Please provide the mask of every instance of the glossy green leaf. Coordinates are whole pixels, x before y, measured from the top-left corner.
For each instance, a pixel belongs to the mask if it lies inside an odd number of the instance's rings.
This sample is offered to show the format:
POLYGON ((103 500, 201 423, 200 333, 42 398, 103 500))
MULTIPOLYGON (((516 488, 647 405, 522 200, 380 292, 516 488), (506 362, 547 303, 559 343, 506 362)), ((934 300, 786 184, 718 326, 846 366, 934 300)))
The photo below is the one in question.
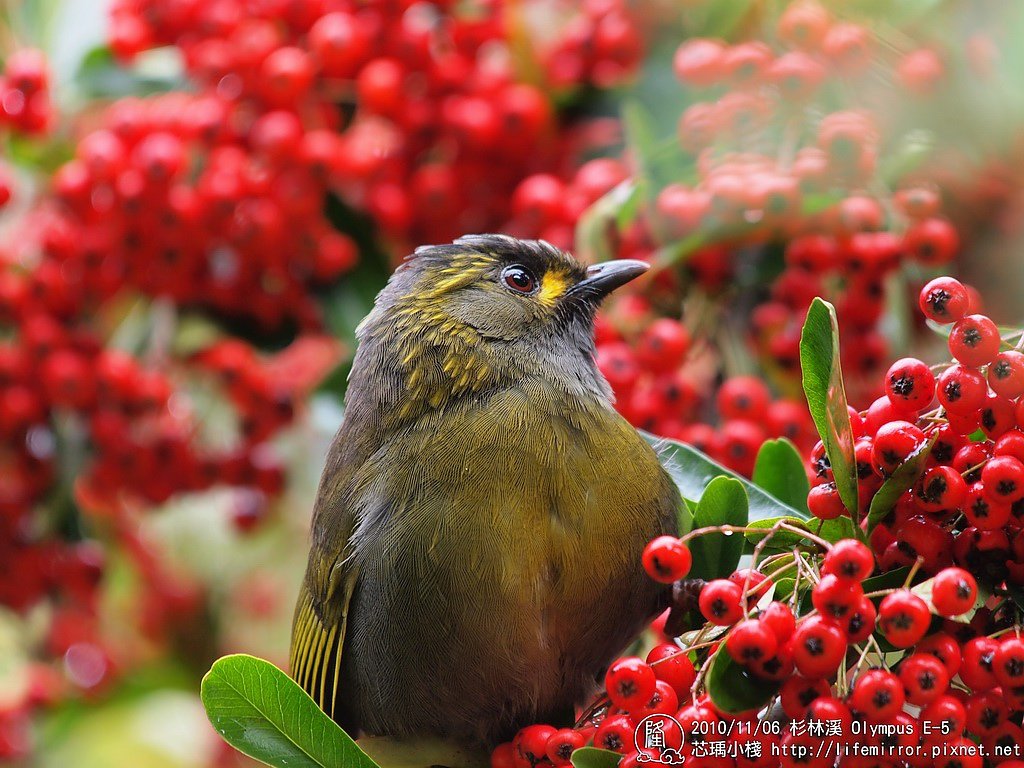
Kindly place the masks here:
MULTIPOLYGON (((787 516, 781 516, 748 522, 748 527, 760 529, 756 532, 747 532, 745 536, 751 549, 762 541, 772 527, 782 520, 792 525, 806 529, 806 523, 799 518, 787 516)), ((770 538, 764 549, 771 551, 776 551, 780 550, 787 551, 808 541, 805 537, 793 532, 785 530, 778 530, 770 538)))
POLYGON ((925 442, 901 464, 883 484, 872 499, 868 515, 868 533, 892 511, 900 497, 917 482, 925 470, 927 460, 936 439, 934 436, 925 442))
MULTIPOLYGON (((701 497, 693 517, 694 529, 722 525, 745 526, 748 520, 748 500, 743 485, 736 479, 725 477, 716 477, 709 483, 701 497)), ((689 576, 693 578, 713 579, 726 577, 735 570, 743 553, 744 538, 741 534, 709 533, 691 539, 689 546, 693 561, 689 576)))
POLYGON ((794 577, 784 577, 776 580, 775 591, 773 595, 774 600, 781 602, 787 602, 791 596, 796 583, 794 577))
POLYGON ((706 681, 707 690, 715 706, 723 712, 734 714, 758 710, 767 705, 778 690, 778 686, 768 681, 757 679, 751 676, 739 665, 732 658, 728 653, 722 650, 713 657, 706 681))
POLYGON ((785 503, 807 513, 807 498, 810 487, 803 459, 794 444, 785 438, 764 441, 757 455, 752 479, 755 484, 785 503))
POLYGON ((843 539, 862 538, 859 529, 855 527, 851 519, 845 515, 837 518, 820 523, 820 527, 811 525, 808 526, 820 537, 831 543, 834 543, 843 539))
POLYGON ((365 754, 347 734, 286 674, 271 663, 251 656, 238 654, 224 657, 215 662, 202 681, 201 697, 210 721, 219 734, 230 744, 243 753, 276 768, 376 768, 377 764, 365 754))
POLYGON ((692 446, 658 437, 647 433, 642 433, 658 453, 661 462, 676 484, 684 498, 691 499, 700 498, 705 489, 714 478, 723 476, 733 478, 742 484, 747 494, 749 506, 749 518, 753 520, 781 516, 790 516, 803 519, 808 515, 785 503, 741 476, 719 464, 692 446))
POLYGON ((618 753, 592 747, 584 747, 574 751, 570 759, 572 765, 576 768, 616 768, 623 756, 618 753))
POLYGON ((866 593, 901 587, 905 583, 906 579, 910 572, 910 568, 904 566, 864 580, 861 584, 862 590, 866 593))
POLYGON ((840 363, 838 324, 834 306, 817 297, 809 308, 801 335, 800 354, 804 390, 811 415, 825 447, 840 497, 851 514, 857 515, 858 501, 856 466, 854 456, 854 441, 840 363))

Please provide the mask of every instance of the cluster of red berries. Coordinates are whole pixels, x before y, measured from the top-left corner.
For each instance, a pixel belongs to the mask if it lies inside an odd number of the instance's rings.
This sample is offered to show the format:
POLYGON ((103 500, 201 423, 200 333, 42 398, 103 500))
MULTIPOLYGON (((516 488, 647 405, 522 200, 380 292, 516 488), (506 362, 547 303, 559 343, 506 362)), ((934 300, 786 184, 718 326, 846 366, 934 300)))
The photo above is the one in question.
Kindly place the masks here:
POLYGON ((751 476, 758 451, 766 439, 785 436, 805 452, 814 444, 814 429, 805 405, 793 399, 775 399, 762 379, 751 376, 733 376, 717 386, 713 399, 720 421, 716 428, 709 423, 709 392, 714 382, 707 379, 706 368, 686 326, 670 318, 654 318, 649 304, 645 298, 635 295, 619 302, 597 325, 597 364, 614 390, 619 411, 636 427, 693 445, 728 467, 747 476, 751 476))
POLYGON ((13 52, 5 59, 3 73, 0 77, 0 127, 5 127, 20 133, 32 135, 46 133, 53 122, 53 108, 51 103, 49 67, 42 52, 34 49, 22 49, 13 52))
MULTIPOLYGON (((800 328, 808 306, 817 295, 834 300, 844 329, 843 360, 851 396, 862 403, 876 397, 879 369, 889 357, 889 343, 879 327, 889 301, 891 277, 906 268, 947 266, 961 250, 958 230, 941 214, 940 195, 924 170, 905 178, 879 180, 879 152, 893 140, 894 121, 877 118, 867 105, 834 111, 827 90, 871 80, 879 42, 869 27, 838 20, 819 2, 804 0, 789 4, 777 20, 774 49, 762 40, 733 43, 694 37, 678 46, 673 71, 685 88, 707 99, 688 106, 679 120, 678 149, 692 173, 667 185, 649 178, 650 166, 664 160, 644 160, 642 148, 632 147, 627 161, 604 157, 570 169, 564 177, 552 172, 527 176, 516 189, 509 230, 566 245, 589 204, 616 188, 636 183, 646 204, 629 203, 637 212, 607 224, 617 256, 657 261, 662 271, 648 285, 649 306, 632 294, 613 298, 609 315, 623 314, 633 325, 619 338, 609 332, 605 373, 616 386, 621 411, 637 426, 697 443, 731 467, 749 466, 748 459, 731 460, 713 444, 734 437, 700 424, 695 435, 679 429, 694 420, 687 413, 711 388, 712 378, 695 371, 677 372, 669 356, 649 367, 636 326, 650 324, 649 314, 677 314, 679 296, 694 292, 728 295, 734 284, 781 253, 767 295, 740 310, 750 313, 749 333, 740 333, 740 343, 750 342, 784 388, 799 377, 800 328), (751 137, 773 145, 763 151, 751 137), (815 103, 822 109, 796 109, 815 103)), ((898 61, 881 60, 905 87, 923 93, 934 51, 921 49, 898 61)), ((804 432, 793 403, 781 401, 785 427, 769 424, 767 435, 804 432)), ((723 341, 701 329, 696 346, 720 347, 723 341)), ((751 438, 766 431, 741 428, 751 438)))
MULTIPOLYGON (((520 731, 514 740, 497 748, 491 757, 494 768, 533 768, 539 765, 568 766, 573 751, 587 744, 622 754, 621 767, 640 765, 638 726, 649 716, 669 716, 681 728, 660 746, 674 748, 688 763, 713 768, 814 767, 888 765, 981 767, 979 742, 1006 768, 1019 765, 1008 757, 1024 738, 1020 723, 1024 708, 1024 642, 1006 621, 982 609, 966 624, 962 618, 976 609, 979 591, 974 576, 959 567, 945 568, 923 585, 864 593, 864 584, 877 565, 869 547, 851 538, 832 545, 814 570, 808 600, 764 601, 780 570, 769 575, 745 569, 702 585, 698 607, 708 625, 696 637, 714 638, 687 646, 674 643, 657 644, 644 660, 633 657, 619 659, 606 672, 606 701, 597 716, 569 729, 536 724, 520 731), (750 675, 778 691, 767 708, 738 713, 725 712, 701 686, 706 684, 705 669, 717 653, 726 653, 750 675), (887 642, 900 660, 890 668, 878 642, 887 642), (875 668, 864 662, 872 648, 875 668), (855 719, 871 724, 856 730, 855 719), (851 746, 858 740, 871 749, 851 746)), ((691 560, 685 544, 672 536, 652 540, 643 557, 650 576, 663 583, 686 576, 691 560)))
MULTIPOLYGON (((996 325, 984 314, 970 314, 974 301, 969 290, 953 278, 941 277, 929 282, 919 294, 923 314, 936 323, 951 324, 948 346, 954 362, 933 369, 918 359, 908 358, 895 362, 884 377, 884 394, 862 412, 851 412, 859 500, 857 516, 864 516, 885 480, 910 457, 928 450, 920 478, 898 498, 891 513, 871 530, 871 543, 885 570, 910 564, 921 556, 925 570, 933 573, 954 562, 976 573, 1004 574, 1017 583, 1024 577, 1024 538, 1020 516, 1024 513, 1024 406, 1019 404, 1024 393, 1024 354, 1004 342, 996 325)), ((819 443, 810 457, 814 483, 807 501, 813 515, 826 520, 846 513, 824 451, 819 443)))
POLYGON ((318 327, 319 310, 311 290, 329 283, 356 265, 357 248, 347 236, 332 229, 325 217, 323 203, 338 136, 327 130, 307 131, 296 113, 284 109, 251 114, 244 105, 213 95, 170 94, 145 101, 128 99, 115 103, 100 120, 100 127, 79 139, 75 158, 58 170, 53 180, 54 205, 42 225, 41 245, 45 260, 54 263, 69 284, 67 291, 83 301, 103 302, 127 287, 154 296, 169 297, 175 304, 203 308, 273 329, 289 320, 305 328, 318 327))
MULTIPOLYGON (((508 198, 520 179, 530 171, 543 170, 557 161, 557 121, 548 94, 516 77, 514 34, 523 34, 506 17, 501 3, 487 4, 467 13, 448 5, 303 1, 252 5, 234 0, 212 4, 180 0, 170 5, 160 2, 118 2, 113 9, 112 46, 124 58, 157 44, 173 44, 182 51, 189 73, 206 89, 199 104, 189 107, 212 133, 214 144, 228 140, 256 153, 262 183, 291 195, 309 196, 319 212, 323 182, 358 209, 368 212, 388 236, 402 243, 445 242, 465 232, 492 231, 508 218, 508 198), (306 179, 308 164, 314 164, 317 180, 306 179)), ((638 34, 620 2, 589 2, 573 13, 537 62, 559 86, 618 82, 636 66, 641 52, 638 34)), ((294 217, 262 202, 250 215, 250 227, 276 224, 315 241, 319 229, 294 225, 294 217)), ((216 185, 223 193, 244 193, 246 172, 233 184, 216 185)))

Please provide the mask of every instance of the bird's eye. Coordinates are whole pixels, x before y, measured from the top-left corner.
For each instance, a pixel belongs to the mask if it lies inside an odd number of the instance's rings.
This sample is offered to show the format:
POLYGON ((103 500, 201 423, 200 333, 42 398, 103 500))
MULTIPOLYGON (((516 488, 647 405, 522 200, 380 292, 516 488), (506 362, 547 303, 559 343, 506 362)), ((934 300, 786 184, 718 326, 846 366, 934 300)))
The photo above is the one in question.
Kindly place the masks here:
POLYGON ((533 274, 527 269, 520 265, 512 265, 504 269, 501 274, 501 279, 505 286, 519 293, 528 294, 533 293, 537 286, 537 281, 533 274))

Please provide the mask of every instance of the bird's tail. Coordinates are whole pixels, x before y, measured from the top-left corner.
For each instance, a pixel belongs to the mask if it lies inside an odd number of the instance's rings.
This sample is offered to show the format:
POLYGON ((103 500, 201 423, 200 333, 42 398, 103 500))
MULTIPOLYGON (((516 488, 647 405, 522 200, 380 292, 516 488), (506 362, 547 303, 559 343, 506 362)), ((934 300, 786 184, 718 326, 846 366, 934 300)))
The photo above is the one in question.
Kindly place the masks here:
POLYGON ((297 603, 292 632, 290 662, 291 676, 316 702, 320 708, 333 718, 337 719, 334 712, 341 670, 341 653, 345 631, 345 621, 333 622, 327 628, 315 609, 309 591, 303 585, 297 603))

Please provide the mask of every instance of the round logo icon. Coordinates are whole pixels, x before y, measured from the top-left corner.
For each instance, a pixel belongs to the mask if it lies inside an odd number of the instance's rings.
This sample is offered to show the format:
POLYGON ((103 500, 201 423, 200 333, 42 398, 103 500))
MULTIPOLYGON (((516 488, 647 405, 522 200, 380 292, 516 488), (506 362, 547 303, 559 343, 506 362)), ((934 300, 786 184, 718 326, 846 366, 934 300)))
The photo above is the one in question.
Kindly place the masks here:
POLYGON ((684 732, 680 723, 673 716, 661 714, 652 714, 642 719, 637 725, 634 735, 634 740, 638 762, 666 765, 680 765, 683 761, 682 748, 684 740, 684 732))

